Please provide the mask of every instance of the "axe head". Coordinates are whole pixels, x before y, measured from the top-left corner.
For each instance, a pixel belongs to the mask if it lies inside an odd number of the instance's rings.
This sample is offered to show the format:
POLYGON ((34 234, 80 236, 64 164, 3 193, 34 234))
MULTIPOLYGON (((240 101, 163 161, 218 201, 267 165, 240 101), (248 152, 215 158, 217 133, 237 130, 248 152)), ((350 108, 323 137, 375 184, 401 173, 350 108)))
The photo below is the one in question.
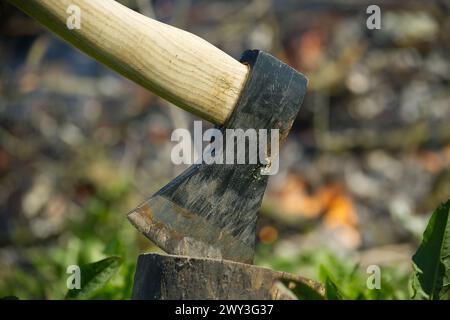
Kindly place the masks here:
MULTIPOLYGON (((264 164, 235 164, 195 164, 160 190, 148 200, 129 213, 128 218, 135 227, 167 253, 195 257, 205 257, 232 260, 247 263, 252 263, 255 249, 257 217, 269 176, 260 174, 264 164)), ((267 53, 255 50, 244 52, 241 62, 250 66, 248 79, 233 113, 221 129, 257 129, 278 129, 281 142, 285 139, 301 105, 306 89, 307 80, 303 75, 267 53)))

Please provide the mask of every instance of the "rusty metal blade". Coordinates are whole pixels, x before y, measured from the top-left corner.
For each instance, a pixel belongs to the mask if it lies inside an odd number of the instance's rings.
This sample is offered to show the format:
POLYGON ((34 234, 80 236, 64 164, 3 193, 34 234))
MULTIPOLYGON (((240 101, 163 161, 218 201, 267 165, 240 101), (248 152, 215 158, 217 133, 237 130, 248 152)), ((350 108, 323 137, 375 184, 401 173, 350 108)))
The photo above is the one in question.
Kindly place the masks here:
POLYGON ((250 263, 253 259, 257 215, 267 181, 266 175, 255 179, 249 166, 243 165, 198 165, 192 167, 128 215, 129 220, 145 235, 168 253, 196 257, 204 257, 219 258, 250 263))

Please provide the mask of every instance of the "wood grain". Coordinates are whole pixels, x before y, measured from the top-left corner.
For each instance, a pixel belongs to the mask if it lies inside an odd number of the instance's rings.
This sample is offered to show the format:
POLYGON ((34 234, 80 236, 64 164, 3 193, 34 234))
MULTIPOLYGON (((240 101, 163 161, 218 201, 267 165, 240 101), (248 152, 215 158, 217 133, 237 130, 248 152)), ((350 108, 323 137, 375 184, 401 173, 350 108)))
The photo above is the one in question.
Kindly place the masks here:
POLYGON ((132 298, 138 300, 201 300, 205 299, 234 300, 289 300, 297 298, 279 283, 288 283, 291 289, 296 289, 297 294, 302 297, 302 289, 306 295, 309 290, 314 290, 323 300, 324 290, 322 285, 312 280, 296 275, 283 272, 274 271, 267 268, 225 260, 169 255, 151 253, 139 255, 134 281, 133 294, 132 298))
POLYGON ((7 0, 67 41, 92 57, 128 78, 182 108, 216 124, 223 124, 231 113, 238 99, 246 79, 248 68, 206 41, 190 33, 162 23, 144 16, 112 0, 7 0), (66 11, 71 4, 77 5, 81 10, 81 29, 69 30, 66 25, 67 18, 71 15, 66 11))

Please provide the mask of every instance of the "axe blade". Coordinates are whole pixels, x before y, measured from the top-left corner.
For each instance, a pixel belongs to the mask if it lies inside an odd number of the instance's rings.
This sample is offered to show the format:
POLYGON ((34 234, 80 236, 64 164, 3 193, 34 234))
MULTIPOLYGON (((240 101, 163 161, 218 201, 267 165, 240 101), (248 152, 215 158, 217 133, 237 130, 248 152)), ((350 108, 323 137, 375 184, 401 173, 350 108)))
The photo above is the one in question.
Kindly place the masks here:
MULTIPOLYGON (((195 257, 204 257, 224 259, 247 263, 252 263, 255 249, 257 217, 269 176, 261 175, 262 164, 257 164, 197 164, 192 166, 146 201, 128 214, 128 218, 135 227, 167 253, 195 257)), ((280 141, 285 139, 301 105, 306 89, 307 80, 303 75, 265 52, 254 50, 244 52, 241 62, 250 65, 249 77, 234 111, 222 129, 279 129, 280 141)))

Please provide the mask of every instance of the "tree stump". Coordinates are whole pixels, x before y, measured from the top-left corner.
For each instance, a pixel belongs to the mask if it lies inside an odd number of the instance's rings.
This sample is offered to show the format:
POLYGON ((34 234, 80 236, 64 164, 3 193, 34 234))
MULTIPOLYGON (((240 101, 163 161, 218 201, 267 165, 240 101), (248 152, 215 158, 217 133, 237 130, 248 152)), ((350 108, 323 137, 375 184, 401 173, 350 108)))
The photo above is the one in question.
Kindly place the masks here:
POLYGON ((139 255, 137 267, 134 282, 132 299, 158 300, 162 299, 177 300, 197 299, 242 300, 297 299, 281 282, 288 283, 288 286, 304 285, 319 292, 323 292, 321 285, 314 281, 287 273, 274 271, 267 268, 231 261, 206 258, 199 258, 171 255, 163 255, 151 253, 139 255))

